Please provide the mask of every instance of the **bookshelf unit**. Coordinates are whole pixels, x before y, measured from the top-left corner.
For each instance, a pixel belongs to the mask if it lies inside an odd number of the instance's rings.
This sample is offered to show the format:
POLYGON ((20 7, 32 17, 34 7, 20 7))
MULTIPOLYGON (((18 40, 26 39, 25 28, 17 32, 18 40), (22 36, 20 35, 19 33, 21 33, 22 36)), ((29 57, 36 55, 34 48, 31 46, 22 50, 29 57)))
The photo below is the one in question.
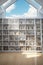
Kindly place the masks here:
POLYGON ((28 51, 39 52, 43 52, 43 19, 39 18, 38 20, 38 18, 32 19, 27 19, 23 18, 25 19, 20 18, 18 19, 0 19, 0 52, 19 52, 26 51, 30 52, 28 51))

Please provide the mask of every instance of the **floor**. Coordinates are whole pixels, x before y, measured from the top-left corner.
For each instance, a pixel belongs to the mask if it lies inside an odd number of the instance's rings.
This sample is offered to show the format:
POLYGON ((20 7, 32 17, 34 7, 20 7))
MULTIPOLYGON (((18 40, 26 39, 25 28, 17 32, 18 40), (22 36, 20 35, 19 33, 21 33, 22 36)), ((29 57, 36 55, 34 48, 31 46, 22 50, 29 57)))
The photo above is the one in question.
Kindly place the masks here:
POLYGON ((36 57, 38 58, 34 57, 26 57, 26 54, 18 53, 0 53, 0 65, 43 65, 43 54, 40 53, 40 56, 36 57))

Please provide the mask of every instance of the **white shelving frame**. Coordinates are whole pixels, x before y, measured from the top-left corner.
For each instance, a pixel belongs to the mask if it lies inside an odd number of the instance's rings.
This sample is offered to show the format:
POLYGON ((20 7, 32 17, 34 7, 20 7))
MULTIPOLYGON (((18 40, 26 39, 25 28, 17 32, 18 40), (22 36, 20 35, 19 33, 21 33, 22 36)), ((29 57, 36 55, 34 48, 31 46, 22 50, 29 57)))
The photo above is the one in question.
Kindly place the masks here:
MULTIPOLYGON (((4 19, 2 19, 2 41, 1 42, 2 42, 1 48, 2 47, 2 50, 0 50, 0 53, 2 51, 2 52, 22 52, 22 51, 28 51, 29 52, 29 51, 33 51, 33 52, 42 52, 42 50, 40 51, 40 50, 36 50, 36 49, 38 46, 37 46, 37 42, 36 42, 37 40, 36 39, 38 35, 36 35, 38 29, 36 28, 37 27, 37 25, 39 25, 39 24, 36 24, 36 20, 38 20, 37 18, 34 18, 34 19, 7 19, 8 20, 8 22, 7 21, 5 25, 8 24, 8 30, 5 30, 5 31, 8 31, 8 34, 5 35, 6 38, 6 35, 8 35, 8 45, 5 45, 5 46, 8 46, 8 50, 5 49, 5 50, 3 50, 3 35, 5 34, 3 33, 3 25, 4 24, 3 21, 4 19), (33 45, 33 44, 29 45, 29 42, 28 42, 28 45, 26 44, 27 43, 27 41, 29 41, 29 40, 26 40, 27 37, 32 37, 33 36, 33 38, 35 38, 35 41, 34 44, 36 44, 36 46, 33 45), (10 37, 11 35, 14 36, 14 37, 17 36, 18 37, 17 40, 12 40, 12 42, 15 44, 14 42, 17 42, 18 44, 17 45, 13 45, 11 44, 9 45, 9 43, 11 42, 10 37), (9 26, 11 26, 12 24, 13 23, 13 26, 14 26, 14 24, 16 24, 16 27, 18 25, 18 28, 16 28, 14 29, 14 28, 11 30, 11 29, 9 30, 9 26), (25 35, 25 40, 22 40, 21 41, 19 40, 19 36, 21 35, 21 36, 24 36, 25 35), (12 31, 12 33, 14 33, 15 31, 18 31, 19 32, 18 35, 15 34, 9 34, 9 32, 11 32, 12 31), (33 29, 27 29, 27 25, 33 27, 33 29), (24 31, 25 32, 25 34, 20 34, 20 31, 24 31), (19 45, 20 43, 19 42, 23 42, 22 44, 24 43, 25 45, 19 45), (20 26, 23 26, 25 29, 20 29, 20 26), (31 31, 31 33, 27 33, 27 30, 29 32, 31 31), (22 23, 20 23, 20 20, 22 21, 22 23), (19 48, 17 49, 16 46, 19 48), (27 20, 28 20, 28 23, 27 23, 27 20), (17 21, 18 23, 15 23, 17 21), (31 23, 33 21, 33 23, 31 23), (25 22, 24 24, 23 22, 25 22), (26 50, 28 48, 28 50, 26 50), (29 50, 30 48, 31 50, 29 50), (9 22, 12 22, 12 23, 9 22), (29 22, 29 21, 31 21, 29 22), (13 22, 12 22, 13 21, 13 22), (25 27, 24 26, 25 26, 25 27), (32 33, 33 32, 33 33, 32 33), (22 48, 21 48, 22 47, 22 48), (31 47, 32 47, 32 48, 31 47), (33 48, 34 47, 34 48, 33 48)), ((42 31, 43 29, 42 29, 42 19, 39 18, 39 22, 40 22, 40 29, 39 30, 40 30, 41 45, 40 46, 42 48, 42 31)), ((7 42, 7 41, 6 41, 7 42)))

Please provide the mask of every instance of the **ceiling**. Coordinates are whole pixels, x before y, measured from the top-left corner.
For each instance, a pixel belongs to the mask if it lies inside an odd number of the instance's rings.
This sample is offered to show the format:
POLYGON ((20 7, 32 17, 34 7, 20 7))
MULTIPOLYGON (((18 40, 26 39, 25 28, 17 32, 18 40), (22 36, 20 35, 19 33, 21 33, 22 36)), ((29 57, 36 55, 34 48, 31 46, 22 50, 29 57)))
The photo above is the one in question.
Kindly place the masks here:
MULTIPOLYGON (((41 5, 43 6, 43 0, 34 0, 37 2, 41 5)), ((9 0, 0 0, 0 5, 1 5, 7 1, 9 0)))
POLYGON ((42 5, 43 8, 43 0, 34 0, 37 2, 41 5, 42 5))
POLYGON ((0 5, 1 5, 7 1, 8 0, 0 0, 0 5))

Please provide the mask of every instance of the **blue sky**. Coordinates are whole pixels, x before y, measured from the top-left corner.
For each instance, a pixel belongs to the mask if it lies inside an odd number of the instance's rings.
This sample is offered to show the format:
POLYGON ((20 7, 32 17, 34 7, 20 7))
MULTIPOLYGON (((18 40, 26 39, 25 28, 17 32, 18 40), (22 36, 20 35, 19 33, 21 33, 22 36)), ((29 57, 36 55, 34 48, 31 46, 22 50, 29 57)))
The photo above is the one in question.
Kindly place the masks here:
MULTIPOLYGON (((36 4, 34 0, 31 1, 33 1, 32 4, 34 2, 34 6, 35 6, 34 8, 32 5, 26 2, 26 0, 17 0, 17 1, 6 9, 6 17, 28 17, 26 18, 31 17, 37 17, 37 9, 35 8, 36 6, 38 8, 41 6, 37 3, 36 1, 36 4)), ((5 4, 4 3, 4 5, 5 5, 5 4)))
POLYGON ((6 16, 17 15, 22 15, 28 11, 30 7, 28 3, 24 0, 18 0, 13 4, 13 9, 9 11, 11 12, 6 12, 6 16))

